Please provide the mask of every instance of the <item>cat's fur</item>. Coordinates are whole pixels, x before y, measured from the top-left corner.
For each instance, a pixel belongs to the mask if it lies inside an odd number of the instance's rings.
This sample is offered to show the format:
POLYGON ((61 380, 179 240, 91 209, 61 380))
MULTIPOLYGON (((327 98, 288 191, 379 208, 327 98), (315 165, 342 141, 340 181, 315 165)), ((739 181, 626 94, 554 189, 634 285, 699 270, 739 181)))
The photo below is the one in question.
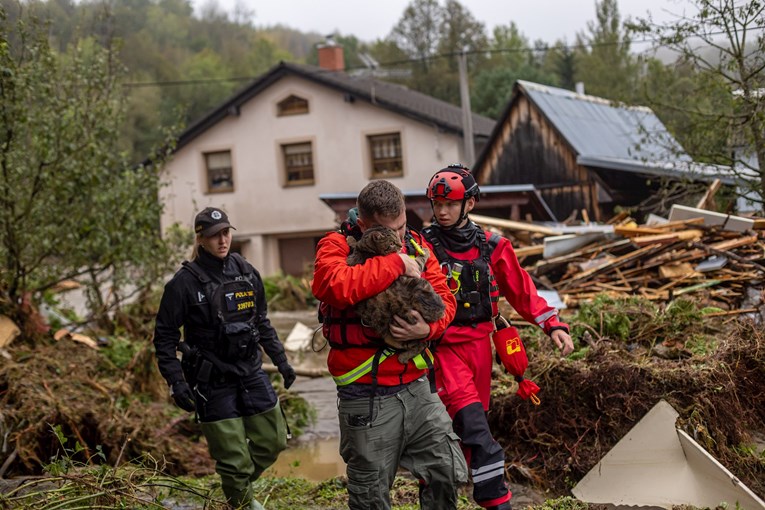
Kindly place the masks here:
MULTIPOLYGON (((395 314, 413 325, 415 321, 409 312, 413 309, 417 310, 426 322, 431 323, 443 318, 445 310, 444 302, 426 279, 401 275, 384 291, 355 305, 354 310, 360 317, 364 325, 370 327, 385 340, 386 344, 395 347, 400 351, 399 359, 403 364, 427 348, 427 342, 417 340, 402 342, 393 338, 390 333, 390 326, 395 314)), ((351 252, 347 259, 349 265, 361 264, 372 257, 401 251, 402 245, 397 232, 389 228, 377 226, 367 229, 358 241, 350 235, 347 239, 351 252)), ((430 253, 425 249, 425 255, 419 254, 416 259, 422 270, 430 253)))

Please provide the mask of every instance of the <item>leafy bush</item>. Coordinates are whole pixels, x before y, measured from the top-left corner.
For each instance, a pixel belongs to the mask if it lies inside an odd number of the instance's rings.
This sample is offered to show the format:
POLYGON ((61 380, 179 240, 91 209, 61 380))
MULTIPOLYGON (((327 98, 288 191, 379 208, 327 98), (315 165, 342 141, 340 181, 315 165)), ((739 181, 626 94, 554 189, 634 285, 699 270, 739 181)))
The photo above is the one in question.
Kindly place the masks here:
POLYGON ((317 303, 311 291, 309 280, 307 277, 299 278, 279 272, 278 274, 263 279, 269 310, 285 311, 300 310, 308 309, 314 307, 317 303))

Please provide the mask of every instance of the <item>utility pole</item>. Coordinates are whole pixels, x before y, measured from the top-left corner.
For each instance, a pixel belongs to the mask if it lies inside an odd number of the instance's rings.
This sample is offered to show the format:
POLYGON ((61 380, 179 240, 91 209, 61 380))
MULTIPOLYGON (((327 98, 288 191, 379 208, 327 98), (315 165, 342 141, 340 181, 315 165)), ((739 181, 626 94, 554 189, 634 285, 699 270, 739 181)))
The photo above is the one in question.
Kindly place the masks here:
POLYGON ((462 123, 463 131, 465 163, 471 168, 475 161, 473 127, 467 73, 467 69, 466 52, 464 48, 458 57, 459 76, 461 105, 463 121, 462 123))

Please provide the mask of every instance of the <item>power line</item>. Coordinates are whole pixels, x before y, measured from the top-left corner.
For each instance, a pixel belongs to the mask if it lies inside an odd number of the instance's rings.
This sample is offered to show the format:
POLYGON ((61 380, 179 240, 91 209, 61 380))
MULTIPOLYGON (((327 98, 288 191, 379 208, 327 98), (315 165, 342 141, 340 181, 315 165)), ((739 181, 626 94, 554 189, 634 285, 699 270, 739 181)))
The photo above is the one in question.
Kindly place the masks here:
MULTIPOLYGON (((503 54, 510 53, 532 53, 537 52, 544 53, 554 50, 567 50, 571 51, 580 49, 651 43, 659 42, 653 38, 594 43, 561 44, 524 48, 475 49, 464 52, 467 55, 503 54)), ((227 82, 248 81, 255 80, 255 76, 249 77, 216 78, 204 79, 124 83, 122 87, 131 88, 177 86, 194 85, 227 82)), ((429 62, 441 59, 460 56, 462 52, 448 52, 440 54, 423 57, 384 62, 379 64, 380 68, 429 62)), ((704 36, 726 35, 725 31, 705 33, 704 36)), ((360 69, 368 69, 368 66, 352 66, 345 69, 349 71, 360 69)), ((747 27, 748 31, 765 29, 765 26, 747 27)), ((317 72, 336 72, 328 70, 320 70, 317 72)))
POLYGON ((123 87, 130 88, 136 88, 156 86, 178 86, 200 84, 204 84, 220 82, 247 81, 254 79, 254 77, 233 77, 231 78, 215 78, 205 79, 183 80, 164 81, 146 82, 131 82, 122 84, 123 87))

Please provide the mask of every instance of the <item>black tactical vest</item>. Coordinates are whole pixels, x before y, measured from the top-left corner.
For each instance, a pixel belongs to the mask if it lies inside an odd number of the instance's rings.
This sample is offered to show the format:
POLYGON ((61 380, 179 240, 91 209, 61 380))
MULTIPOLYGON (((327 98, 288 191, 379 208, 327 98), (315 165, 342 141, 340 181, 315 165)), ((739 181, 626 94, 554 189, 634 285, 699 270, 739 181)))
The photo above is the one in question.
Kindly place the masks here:
POLYGON ((437 258, 447 278, 447 284, 454 295, 457 302, 456 314, 452 324, 459 325, 474 325, 481 322, 490 321, 497 313, 497 303, 499 299, 499 289, 490 266, 491 256, 499 241, 499 236, 493 235, 487 240, 484 230, 477 232, 476 243, 479 250, 479 257, 473 260, 460 260, 449 254, 441 241, 437 230, 427 226, 422 232, 423 236, 430 242, 434 249, 437 258))
POLYGON ((201 349, 211 351, 224 362, 232 362, 249 359, 254 355, 258 346, 259 334, 256 324, 257 317, 255 288, 252 283, 254 273, 247 271, 245 261, 235 252, 230 255, 235 262, 241 275, 230 281, 216 282, 210 278, 206 270, 196 261, 184 262, 183 267, 194 275, 201 283, 209 306, 212 323, 209 328, 196 328, 188 333, 187 340, 201 349))

